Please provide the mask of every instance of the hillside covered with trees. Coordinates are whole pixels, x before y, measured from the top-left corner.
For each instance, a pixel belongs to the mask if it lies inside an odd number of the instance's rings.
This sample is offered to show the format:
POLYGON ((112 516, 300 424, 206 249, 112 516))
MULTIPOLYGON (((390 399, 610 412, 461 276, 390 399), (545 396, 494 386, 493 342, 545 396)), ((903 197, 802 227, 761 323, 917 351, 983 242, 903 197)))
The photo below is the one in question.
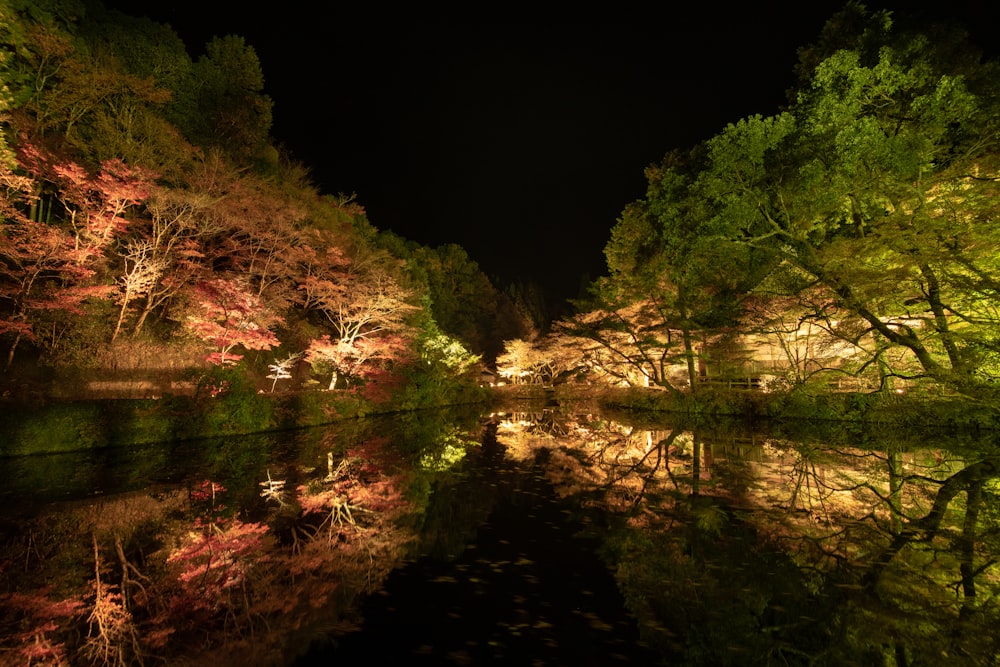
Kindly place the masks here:
POLYGON ((814 42, 800 50, 796 84, 783 111, 739 119, 690 149, 673 151, 646 170, 647 196, 624 207, 605 250, 610 276, 595 283, 592 300, 538 341, 513 341, 497 362, 502 375, 531 383, 571 378, 617 386, 653 387, 673 396, 735 384, 781 395, 786 406, 799 398, 848 392, 863 401, 898 399, 902 394, 956 398, 965 406, 1000 408, 1000 313, 997 308, 1000 285, 1000 79, 997 62, 985 59, 959 26, 914 23, 909 17, 850 4, 833 18, 814 42))
POLYGON ((16 1, 0 3, 0 101, 4 130, 0 153, 0 333, 5 395, 107 396, 219 390, 240 378, 260 390, 310 387, 347 389, 380 401, 403 385, 411 389, 410 404, 448 402, 456 386, 475 384, 483 362, 494 359, 504 340, 527 335, 542 323, 532 321, 530 301, 496 288, 460 246, 429 248, 374 227, 353 194, 322 194, 310 181, 309 171, 274 143, 269 134, 273 107, 255 50, 237 35, 214 38, 194 60, 171 27, 103 8, 98 2, 16 1))

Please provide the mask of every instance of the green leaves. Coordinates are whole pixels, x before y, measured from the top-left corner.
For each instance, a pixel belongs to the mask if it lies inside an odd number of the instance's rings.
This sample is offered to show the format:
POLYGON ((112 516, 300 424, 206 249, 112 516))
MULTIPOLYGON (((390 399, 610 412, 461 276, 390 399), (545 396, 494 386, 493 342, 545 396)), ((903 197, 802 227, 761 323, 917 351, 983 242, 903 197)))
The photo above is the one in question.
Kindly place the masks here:
POLYGON ((196 102, 196 115, 189 119, 194 138, 199 144, 220 147, 236 160, 244 162, 257 156, 266 143, 272 120, 272 101, 264 92, 264 77, 256 51, 241 37, 230 35, 221 38, 215 37, 206 47, 206 54, 194 66, 194 79, 197 83, 196 102))
MULTIPOLYGON (((980 296, 997 291, 995 250, 1000 221, 995 203, 1000 192, 1000 94, 995 83, 997 65, 981 64, 956 32, 940 31, 931 35, 892 32, 886 14, 869 15, 857 7, 839 17, 859 26, 854 36, 840 35, 803 56, 815 61, 790 109, 772 116, 755 115, 732 123, 686 156, 668 155, 663 164, 647 170, 647 196, 625 208, 605 251, 611 275, 603 294, 615 297, 617 310, 651 297, 658 305, 665 326, 707 333, 729 320, 745 296, 778 273, 810 276, 806 290, 790 302, 784 289, 782 301, 786 321, 816 318, 825 321, 835 311, 840 321, 857 323, 846 328, 830 321, 830 333, 878 357, 883 372, 902 372, 886 359, 917 360, 923 373, 981 397, 990 393, 969 375, 1000 336, 1000 321, 980 296)), ((753 297, 758 313, 770 310, 759 302, 769 289, 757 289, 753 297)))

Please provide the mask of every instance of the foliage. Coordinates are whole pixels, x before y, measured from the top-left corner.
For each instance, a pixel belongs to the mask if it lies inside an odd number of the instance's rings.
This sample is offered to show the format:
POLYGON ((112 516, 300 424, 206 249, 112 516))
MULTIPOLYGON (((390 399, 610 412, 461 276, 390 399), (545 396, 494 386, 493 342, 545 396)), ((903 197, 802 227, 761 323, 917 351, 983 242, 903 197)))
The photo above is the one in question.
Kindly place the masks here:
POLYGON ((192 421, 188 426, 194 431, 191 435, 212 436, 233 433, 253 433, 271 430, 276 424, 275 405, 258 391, 256 385, 242 372, 230 366, 212 366, 198 378, 196 396, 198 400, 192 421))
POLYGON ((263 92, 264 81, 261 65, 255 51, 241 36, 229 35, 222 37, 214 37, 206 46, 206 52, 194 66, 192 75, 197 84, 194 93, 194 114, 187 119, 187 129, 197 143, 224 148, 238 163, 246 163, 260 154, 267 140, 272 120, 272 100, 263 92))
POLYGON ((430 314, 442 332, 459 340, 470 350, 488 360, 494 359, 500 351, 504 339, 525 334, 529 327, 522 317, 518 316, 514 305, 506 295, 495 287, 463 249, 456 245, 450 244, 436 248, 417 248, 410 253, 409 271, 416 279, 426 283, 430 314))
POLYGON ((485 392, 479 385, 478 376, 480 356, 472 354, 456 339, 442 333, 431 325, 417 338, 417 358, 400 369, 406 385, 397 397, 397 405, 403 409, 417 409, 421 406, 435 406, 454 405, 479 402, 485 399, 485 392))
MULTIPOLYGON (((605 249, 610 276, 597 282, 583 311, 558 323, 561 330, 575 338, 590 376, 611 383, 661 386, 672 392, 700 392, 704 380, 736 378, 811 391, 850 390, 882 393, 922 390, 956 392, 986 406, 999 407, 994 368, 1000 323, 994 304, 1000 273, 995 254, 1000 174, 998 62, 982 60, 960 30, 895 24, 891 13, 851 4, 832 18, 816 43, 802 50, 798 86, 784 112, 738 119, 687 152, 674 151, 646 170, 647 196, 626 206, 605 249)), ((792 391, 788 401, 804 400, 792 391)))
POLYGON ((302 357, 302 353, 293 353, 269 366, 270 374, 266 377, 273 380, 271 387, 271 391, 273 392, 278 380, 283 379, 292 379, 291 369, 302 357))
POLYGON ((195 334, 210 344, 213 350, 205 359, 210 363, 221 366, 238 362, 244 356, 231 351, 238 346, 248 350, 268 350, 280 343, 270 329, 280 323, 281 319, 266 312, 258 298, 237 281, 229 279, 215 279, 199 282, 193 287, 197 305, 195 314, 190 315, 186 324, 195 334))
MULTIPOLYGON (((273 103, 264 92, 263 68, 253 48, 240 36, 213 37, 196 63, 171 27, 95 5, 18 3, 4 7, 0 30, 0 109, 8 123, 0 151, 0 331, 9 372, 18 354, 16 371, 41 364, 63 380, 61 395, 85 395, 94 382, 112 385, 128 372, 136 386, 159 387, 202 365, 186 353, 194 336, 209 345, 209 363, 229 365, 248 353, 284 348, 287 361, 300 353, 330 376, 330 386, 361 389, 387 403, 403 376, 392 367, 410 364, 419 330, 436 327, 475 349, 496 348, 495 338, 506 325, 496 305, 508 304, 457 245, 432 250, 377 231, 353 195, 320 196, 300 164, 275 159, 269 136, 273 103), (140 368, 119 354, 140 342, 154 349, 140 368)), ((255 354, 244 371, 259 381, 271 370, 272 390, 284 379, 290 389, 313 388, 307 377, 285 377, 281 361, 255 354)), ((372 409, 364 396, 340 397, 347 414, 372 409)), ((237 423, 265 425, 269 419, 253 420, 239 408, 237 423)))

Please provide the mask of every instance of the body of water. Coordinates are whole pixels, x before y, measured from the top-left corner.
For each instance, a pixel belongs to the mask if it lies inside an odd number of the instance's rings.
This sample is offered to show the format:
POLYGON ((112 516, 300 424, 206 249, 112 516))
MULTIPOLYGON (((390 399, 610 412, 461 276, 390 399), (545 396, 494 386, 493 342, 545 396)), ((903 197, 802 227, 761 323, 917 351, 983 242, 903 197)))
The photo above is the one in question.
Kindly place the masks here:
POLYGON ((934 434, 783 434, 732 427, 694 427, 563 408, 479 415, 426 414, 265 436, 6 460, 9 483, 2 492, 0 658, 8 664, 320 665, 324 664, 699 665, 996 665, 1000 540, 1000 450, 989 440, 934 434))

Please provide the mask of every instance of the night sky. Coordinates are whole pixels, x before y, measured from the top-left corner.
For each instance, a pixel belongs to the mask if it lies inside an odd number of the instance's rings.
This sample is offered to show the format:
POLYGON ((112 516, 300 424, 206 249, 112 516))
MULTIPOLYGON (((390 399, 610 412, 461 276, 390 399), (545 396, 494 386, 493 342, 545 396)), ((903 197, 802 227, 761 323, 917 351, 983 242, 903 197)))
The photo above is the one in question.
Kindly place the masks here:
MULTIPOLYGON (((661 17, 644 16, 642 23, 506 23, 376 22, 307 3, 287 2, 254 12, 248 4, 181 0, 159 3, 110 0, 104 4, 172 25, 196 58, 212 35, 239 34, 255 48, 265 73, 266 91, 275 101, 273 137, 310 170, 322 193, 356 193, 374 225, 425 245, 460 244, 491 278, 539 282, 554 300, 577 297, 582 278, 592 279, 604 273, 603 248, 623 206, 645 194, 644 168, 673 148, 687 148, 745 116, 774 114, 785 101, 798 48, 809 43, 843 3, 823 0, 795 3, 702 3, 680 10, 668 2, 661 17)), ((941 9, 966 23, 980 47, 996 41, 997 3, 956 2, 941 9)), ((908 3, 872 3, 868 6, 906 8, 908 3)))

